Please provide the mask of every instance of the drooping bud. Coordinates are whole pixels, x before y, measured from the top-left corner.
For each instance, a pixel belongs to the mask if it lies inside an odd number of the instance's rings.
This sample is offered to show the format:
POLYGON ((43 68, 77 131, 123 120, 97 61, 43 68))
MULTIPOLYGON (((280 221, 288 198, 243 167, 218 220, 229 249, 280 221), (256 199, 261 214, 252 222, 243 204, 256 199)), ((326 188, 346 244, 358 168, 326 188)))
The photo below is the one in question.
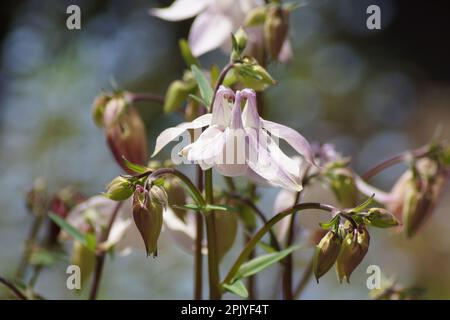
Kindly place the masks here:
POLYGON ((93 119, 95 124, 99 127, 103 127, 104 123, 103 120, 104 112, 106 108, 107 103, 110 101, 111 97, 104 93, 103 93, 98 96, 95 99, 92 106, 92 117, 93 119))
MULTIPOLYGON (((111 151, 117 163, 128 173, 133 174, 134 172, 128 168, 123 158, 125 157, 130 162, 142 165, 146 163, 148 157, 147 138, 144 124, 138 112, 131 106, 126 107, 126 110, 114 121, 108 121, 113 124, 105 128, 106 131, 107 141, 111 151)), ((106 107, 105 116, 106 117, 109 106, 106 107)), ((115 119, 114 115, 110 115, 109 119, 115 119)))
POLYGON ((105 194, 103 195, 109 199, 117 201, 121 201, 125 200, 130 197, 133 193, 134 191, 134 187, 130 181, 126 178, 122 176, 118 176, 111 181, 106 188, 107 189, 105 194))
POLYGON ((83 288, 85 283, 89 279, 93 272, 95 267, 95 261, 96 259, 95 252, 91 250, 86 247, 79 241, 75 240, 73 244, 71 259, 71 265, 77 265, 80 269, 80 279, 81 289, 83 288))
POLYGON ((121 94, 113 97, 108 100, 104 107, 103 114, 103 126, 107 129, 114 126, 118 124, 126 110, 128 105, 127 95, 121 94))
POLYGON ((399 221, 389 212, 385 209, 381 208, 372 208, 368 210, 368 211, 364 216, 365 221, 372 226, 380 228, 387 228, 394 227, 399 225, 399 221))
POLYGON ((264 26, 264 39, 267 49, 271 56, 272 60, 277 60, 284 42, 287 36, 288 31, 289 27, 289 11, 278 5, 269 8, 265 21, 264 26))
POLYGON ((361 262, 366 254, 369 248, 370 238, 369 234, 365 228, 361 225, 356 229, 352 229, 348 231, 343 241, 338 257, 337 256, 336 268, 339 281, 342 283, 344 277, 348 283, 352 273, 361 262))
POLYGON ((347 208, 356 207, 358 200, 358 191, 353 174, 349 168, 345 167, 340 168, 335 168, 327 172, 327 176, 330 182, 330 186, 334 193, 337 199, 342 207, 347 208))
POLYGON ((146 191, 141 187, 136 189, 133 198, 133 215, 134 221, 140 233, 146 248, 147 256, 153 253, 153 257, 157 255, 157 242, 162 229, 163 219, 163 212, 165 204, 167 204, 167 196, 164 190, 158 186, 153 186, 150 191, 146 191))
POLYGON ((341 240, 336 232, 329 230, 321 240, 316 246, 315 252, 313 260, 313 268, 316 280, 319 282, 319 278, 323 276, 334 264, 338 256, 340 250, 341 244, 341 240))
POLYGON ((391 191, 394 200, 386 204, 388 210, 402 220, 405 232, 408 237, 413 237, 423 225, 433 212, 446 183, 448 180, 448 176, 444 169, 440 167, 436 161, 428 158, 424 158, 417 161, 415 173, 409 170, 402 175, 391 191))

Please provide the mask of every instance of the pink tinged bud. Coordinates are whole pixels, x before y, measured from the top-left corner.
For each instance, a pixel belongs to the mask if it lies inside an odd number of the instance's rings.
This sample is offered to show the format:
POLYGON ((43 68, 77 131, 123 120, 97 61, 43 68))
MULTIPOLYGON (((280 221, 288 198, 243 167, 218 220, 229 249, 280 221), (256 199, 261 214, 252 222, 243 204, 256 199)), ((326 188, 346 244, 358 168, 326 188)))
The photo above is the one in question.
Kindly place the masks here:
POLYGON ((164 202, 167 203, 167 196, 164 201, 165 192, 161 187, 153 186, 149 192, 142 189, 137 189, 134 194, 133 203, 133 215, 134 221, 145 244, 147 255, 153 254, 153 256, 157 256, 157 242, 162 229, 163 219, 164 202))
POLYGON ((112 125, 105 128, 108 144, 113 155, 117 163, 128 173, 133 173, 126 165, 123 158, 124 157, 131 162, 142 165, 146 163, 148 157, 147 138, 144 123, 136 110, 132 107, 128 107, 126 111, 115 121, 111 121, 112 125))
POLYGON ((340 251, 341 245, 341 240, 338 235, 333 231, 328 231, 316 246, 315 252, 313 260, 313 268, 316 280, 319 282, 319 278, 323 276, 334 264, 337 258, 340 251))
POLYGON ((107 105, 111 98, 105 94, 100 94, 100 95, 96 97, 93 103, 92 108, 92 117, 95 123, 98 127, 103 127, 104 125, 103 119, 104 117, 104 113, 107 105))
POLYGON ((336 268, 339 281, 342 283, 344 277, 348 283, 352 273, 361 262, 368 251, 370 239, 369 233, 367 231, 364 227, 360 227, 356 230, 352 230, 348 232, 343 241, 338 257, 337 256, 336 268))
POLYGON ((95 252, 89 249, 79 242, 75 240, 73 243, 71 259, 71 264, 76 265, 80 268, 80 279, 81 289, 83 289, 85 285, 89 279, 94 271, 96 258, 95 252))
POLYGON ((273 60, 277 60, 282 48, 288 32, 289 26, 289 12, 280 6, 274 6, 268 10, 264 25, 264 38, 265 44, 273 60))

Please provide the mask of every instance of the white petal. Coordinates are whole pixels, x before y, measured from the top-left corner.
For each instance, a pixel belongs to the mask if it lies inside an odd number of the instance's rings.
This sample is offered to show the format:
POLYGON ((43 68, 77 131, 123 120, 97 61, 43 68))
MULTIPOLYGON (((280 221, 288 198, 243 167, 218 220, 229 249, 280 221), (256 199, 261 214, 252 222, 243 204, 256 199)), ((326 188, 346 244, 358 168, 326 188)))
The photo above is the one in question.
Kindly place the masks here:
POLYGON ((286 126, 273 122, 261 119, 262 121, 262 126, 273 135, 285 140, 288 143, 311 164, 315 165, 314 158, 314 154, 312 149, 308 141, 299 133, 295 130, 286 126))
POLYGON ((165 229, 173 239, 176 243, 178 245, 189 253, 195 252, 196 225, 195 217, 195 213, 189 212, 186 218, 186 222, 184 222, 168 207, 164 213, 164 223, 165 229))
POLYGON ((212 114, 208 113, 197 118, 191 122, 186 122, 179 125, 175 127, 169 128, 160 133, 160 134, 157 138, 156 142, 155 149, 151 157, 155 156, 160 150, 170 142, 179 136, 188 129, 196 129, 208 126, 211 122, 212 114))
POLYGON ((231 177, 244 175, 247 174, 248 167, 247 162, 247 145, 246 132, 242 129, 233 129, 227 128, 225 132, 225 144, 223 150, 222 157, 217 160, 221 160, 216 163, 216 168, 220 174, 231 177))
POLYGON ((155 8, 150 10, 150 14, 165 20, 172 21, 177 21, 186 19, 191 18, 195 16, 201 12, 206 8, 210 1, 211 0, 176 0, 172 5, 166 8, 155 8))
POLYGON ((233 29, 232 22, 228 17, 217 12, 206 11, 199 15, 194 21, 191 27, 189 35, 189 42, 192 52, 195 56, 199 56, 203 54, 219 47, 228 40, 233 29))
POLYGON ((260 119, 257 108, 256 97, 256 93, 251 89, 244 89, 243 91, 242 89, 242 94, 247 100, 247 102, 242 113, 242 119, 244 127, 259 128, 260 128, 260 119))
POLYGON ((302 191, 301 178, 292 174, 286 170, 286 163, 280 162, 279 154, 273 157, 270 152, 270 143, 266 145, 263 139, 267 139, 266 133, 261 130, 250 129, 247 133, 249 137, 249 150, 250 152, 248 162, 249 167, 259 175, 273 184, 283 188, 295 191, 302 191))
POLYGON ((214 161, 216 157, 222 153, 225 142, 225 136, 224 131, 220 130, 218 126, 214 125, 207 128, 199 137, 194 143, 190 144, 184 148, 181 152, 185 156, 188 161, 207 162, 214 161))
POLYGON ((230 89, 221 85, 216 94, 213 107, 211 125, 219 125, 223 127, 229 126, 231 118, 231 108, 228 99, 234 98, 234 92, 230 89))

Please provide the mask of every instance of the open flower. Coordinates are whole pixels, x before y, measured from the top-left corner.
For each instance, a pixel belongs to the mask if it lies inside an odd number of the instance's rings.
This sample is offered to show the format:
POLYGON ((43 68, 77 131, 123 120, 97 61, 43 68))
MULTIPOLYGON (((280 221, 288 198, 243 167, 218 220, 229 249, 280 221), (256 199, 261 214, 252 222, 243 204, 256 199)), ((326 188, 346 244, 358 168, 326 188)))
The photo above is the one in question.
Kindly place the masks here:
POLYGON ((286 126, 262 119, 259 115, 257 109, 255 92, 249 88, 235 93, 230 89, 221 86, 217 92, 214 102, 212 114, 205 114, 191 122, 183 123, 176 127, 167 129, 158 136, 153 156, 159 152, 163 147, 189 129, 197 129, 208 126, 202 133, 197 140, 182 149, 181 154, 189 161, 199 164, 204 170, 214 167, 224 176, 257 175, 273 185, 297 191, 302 189, 301 183, 302 175, 298 163, 283 153, 276 142, 275 138, 282 138, 289 144, 310 163, 314 164, 313 153, 307 140, 296 131, 286 126), (242 100, 246 100, 245 108, 241 112, 241 104, 242 100), (233 107, 230 102, 234 100, 233 107))
MULTIPOLYGON (((196 57, 220 47, 229 52, 231 48, 230 41, 230 34, 235 32, 244 24, 245 16, 252 9, 264 5, 264 1, 260 0, 176 0, 171 6, 162 9, 158 8, 153 9, 149 12, 155 16, 168 21, 179 21, 197 16, 191 27, 188 39, 192 52, 196 57)), ((263 45, 263 36, 261 28, 248 28, 249 40, 248 50, 251 52, 256 51, 254 47, 263 45)), ((292 55, 290 43, 286 40, 284 43, 278 58, 282 62, 289 60, 292 55)))

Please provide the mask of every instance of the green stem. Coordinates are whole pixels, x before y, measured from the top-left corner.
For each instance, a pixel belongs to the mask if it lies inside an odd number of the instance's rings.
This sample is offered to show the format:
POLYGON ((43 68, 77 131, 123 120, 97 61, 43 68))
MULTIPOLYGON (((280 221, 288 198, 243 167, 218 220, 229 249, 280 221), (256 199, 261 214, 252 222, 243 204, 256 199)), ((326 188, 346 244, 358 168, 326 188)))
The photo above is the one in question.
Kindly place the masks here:
POLYGON ((248 243, 234 263, 231 268, 224 280, 224 283, 230 283, 233 279, 242 264, 247 260, 250 255, 251 251, 255 248, 258 243, 271 228, 277 223, 284 218, 299 211, 309 209, 318 209, 330 212, 336 212, 339 210, 332 206, 319 203, 302 203, 296 205, 291 208, 281 212, 276 215, 269 220, 264 226, 259 229, 248 243))
MULTIPOLYGON (((209 277, 210 295, 210 299, 217 300, 221 298, 219 264, 216 238, 215 211, 210 211, 205 213, 206 227, 208 250, 208 263, 209 277)), ((212 169, 210 169, 205 171, 205 188, 206 202, 209 204, 214 204, 213 193, 212 169)))
MULTIPOLYGON (((194 300, 202 300, 203 265, 203 257, 202 252, 203 244, 202 246, 203 236, 203 216, 197 211, 196 218, 196 232, 195 253, 194 270, 195 268, 194 281, 194 300)), ((199 191, 203 190, 203 172, 199 166, 197 166, 197 184, 199 191)))
POLYGON ((22 292, 22 291, 17 288, 13 283, 6 279, 0 276, 0 283, 1 283, 9 289, 18 299, 23 300, 28 300, 28 299, 22 292))

